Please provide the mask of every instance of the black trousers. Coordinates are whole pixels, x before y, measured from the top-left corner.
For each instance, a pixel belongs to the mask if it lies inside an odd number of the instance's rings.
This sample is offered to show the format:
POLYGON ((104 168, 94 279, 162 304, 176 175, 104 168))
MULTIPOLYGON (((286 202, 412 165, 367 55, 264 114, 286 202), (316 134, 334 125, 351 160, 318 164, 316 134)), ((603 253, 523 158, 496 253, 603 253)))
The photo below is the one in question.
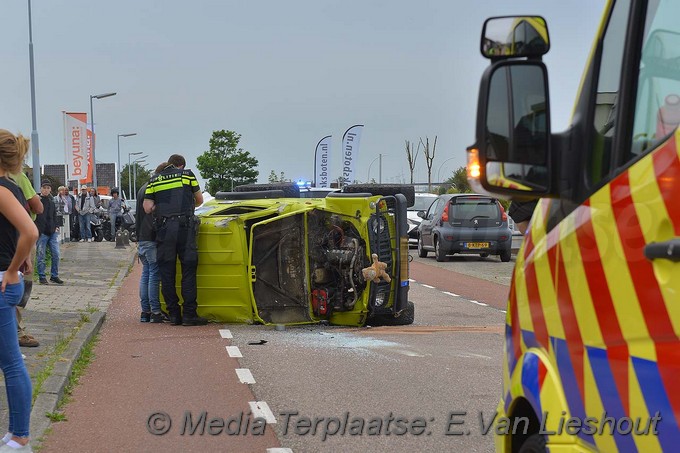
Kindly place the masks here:
POLYGON ((177 257, 181 265, 182 278, 181 283, 181 293, 183 301, 183 316, 188 317, 197 317, 197 296, 196 275, 198 260, 196 240, 196 229, 190 219, 169 218, 164 220, 157 232, 157 257, 161 282, 161 291, 165 301, 169 315, 174 316, 180 315, 179 299, 175 288, 177 257))

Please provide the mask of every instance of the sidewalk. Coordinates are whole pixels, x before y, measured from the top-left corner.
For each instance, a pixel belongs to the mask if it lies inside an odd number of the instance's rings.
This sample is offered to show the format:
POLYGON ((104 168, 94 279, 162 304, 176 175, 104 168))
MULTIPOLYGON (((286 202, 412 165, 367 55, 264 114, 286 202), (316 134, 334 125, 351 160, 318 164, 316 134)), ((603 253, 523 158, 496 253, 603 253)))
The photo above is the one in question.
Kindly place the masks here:
MULTIPOLYGON (((36 445, 51 423, 46 413, 54 412, 70 374, 73 363, 77 358, 83 345, 96 333, 103 321, 106 310, 132 266, 136 251, 136 244, 117 250, 114 242, 90 243, 66 243, 61 245, 60 278, 65 281, 64 285, 53 284, 41 285, 35 280, 31 297, 24 312, 24 319, 28 332, 41 342, 37 348, 20 348, 26 356, 25 362, 33 383, 34 391, 34 403, 31 418, 31 432, 32 444, 36 445)), ((0 389, 0 428, 6 429, 8 422, 8 411, 5 391, 0 389)), ((0 383, 4 388, 4 381, 0 373, 0 383)))

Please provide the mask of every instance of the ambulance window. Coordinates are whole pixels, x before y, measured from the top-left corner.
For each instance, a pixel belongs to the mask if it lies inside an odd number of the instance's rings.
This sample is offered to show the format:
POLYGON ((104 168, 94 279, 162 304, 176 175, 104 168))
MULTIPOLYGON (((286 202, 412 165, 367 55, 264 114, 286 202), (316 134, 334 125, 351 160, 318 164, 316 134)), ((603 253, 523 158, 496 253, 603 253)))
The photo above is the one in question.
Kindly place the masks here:
POLYGON ((633 128, 632 145, 626 157, 626 161, 634 159, 657 146, 666 139, 680 124, 680 65, 680 26, 677 20, 680 14, 680 3, 672 0, 650 1, 648 5, 639 74, 637 98, 633 128))
POLYGON ((597 89, 594 122, 595 136, 589 161, 589 174, 591 182, 595 185, 611 172, 611 163, 612 141, 615 132, 617 103, 617 97, 620 87, 622 64, 630 4, 630 0, 615 2, 603 39, 602 52, 597 89))

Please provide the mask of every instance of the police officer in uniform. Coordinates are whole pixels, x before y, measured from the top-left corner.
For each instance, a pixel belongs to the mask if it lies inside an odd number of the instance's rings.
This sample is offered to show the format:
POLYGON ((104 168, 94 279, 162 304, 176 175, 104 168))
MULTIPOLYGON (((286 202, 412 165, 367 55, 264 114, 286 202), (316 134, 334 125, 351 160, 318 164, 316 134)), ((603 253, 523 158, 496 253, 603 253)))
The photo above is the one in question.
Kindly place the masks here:
POLYGON ((144 211, 149 214, 153 213, 156 223, 157 258, 161 280, 161 289, 172 324, 189 326, 206 325, 208 320, 197 315, 197 304, 196 273, 198 261, 196 238, 198 225, 194 216, 194 207, 202 204, 203 198, 196 178, 191 170, 185 169, 186 162, 183 156, 175 154, 168 159, 169 165, 159 174, 152 177, 146 189, 143 203, 144 211), (183 313, 181 313, 175 288, 177 258, 179 258, 182 272, 181 291, 183 302, 183 313))

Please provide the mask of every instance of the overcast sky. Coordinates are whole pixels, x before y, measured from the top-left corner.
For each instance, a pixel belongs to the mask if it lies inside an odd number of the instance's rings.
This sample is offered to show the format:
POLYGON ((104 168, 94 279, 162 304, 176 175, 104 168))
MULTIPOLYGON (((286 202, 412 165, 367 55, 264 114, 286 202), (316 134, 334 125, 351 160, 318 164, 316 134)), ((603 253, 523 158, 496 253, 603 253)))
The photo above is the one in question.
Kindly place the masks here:
MULTIPOLYGON (((151 169, 173 153, 183 153, 192 169, 196 167, 196 157, 206 150, 213 130, 234 130, 243 136, 239 145, 259 160, 260 182, 265 182, 272 169, 292 179, 313 179, 314 146, 324 135, 332 135, 333 174, 340 174, 341 135, 353 124, 365 124, 356 169, 357 179, 368 180, 368 165, 383 152, 382 182, 409 180, 404 141, 438 137, 432 178, 447 178, 454 169, 465 164, 465 148, 474 141, 475 112, 480 77, 488 62, 478 52, 483 19, 492 15, 539 14, 547 19, 552 49, 544 59, 548 67, 554 132, 567 127, 579 82, 606 0, 513 0, 454 1, 450 0, 303 0, 278 1, 214 0, 32 0, 37 116, 41 163, 64 163, 62 111, 90 112, 89 95, 115 91, 117 96, 94 101, 97 161, 117 161, 117 134, 136 132, 138 136, 121 139, 121 163, 127 163, 129 152, 144 152, 151 169)), ((0 36, 2 61, 3 100, 0 104, 0 127, 31 136, 27 0, 2 0, 0 36)), ((426 181, 426 165, 421 152, 416 169, 416 180, 426 181)), ((378 162, 371 167, 371 178, 378 178, 378 162)))

